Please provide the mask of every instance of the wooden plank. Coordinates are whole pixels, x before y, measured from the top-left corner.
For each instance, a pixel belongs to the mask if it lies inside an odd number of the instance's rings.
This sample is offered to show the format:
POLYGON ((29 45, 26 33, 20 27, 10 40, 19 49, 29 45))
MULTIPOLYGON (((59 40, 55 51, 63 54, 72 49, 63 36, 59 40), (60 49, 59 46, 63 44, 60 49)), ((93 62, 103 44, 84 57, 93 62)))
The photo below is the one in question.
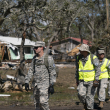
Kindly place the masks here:
POLYGON ((67 52, 68 56, 73 56, 79 52, 79 49, 76 47, 80 47, 81 44, 80 44, 77 46, 69 52, 68 53, 67 52))
POLYGON ((2 59, 2 48, 0 44, 0 63, 2 59))
POLYGON ((4 52, 5 52, 4 48, 4 44, 2 47, 2 59, 0 60, 3 60, 4 56, 4 52))
POLYGON ((9 60, 11 60, 10 50, 7 48, 8 56, 9 60))

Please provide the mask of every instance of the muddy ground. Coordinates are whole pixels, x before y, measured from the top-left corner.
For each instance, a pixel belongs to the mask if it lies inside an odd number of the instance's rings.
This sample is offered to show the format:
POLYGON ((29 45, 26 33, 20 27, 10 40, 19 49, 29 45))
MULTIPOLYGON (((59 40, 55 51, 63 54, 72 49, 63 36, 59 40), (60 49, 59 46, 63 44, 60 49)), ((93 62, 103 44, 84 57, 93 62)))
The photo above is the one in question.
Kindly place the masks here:
MULTIPOLYGON (((82 110, 83 108, 82 104, 80 103, 78 98, 77 96, 77 92, 76 87, 77 89, 75 82, 75 68, 74 66, 72 67, 66 67, 60 68, 60 70, 57 78, 57 82, 55 84, 54 89, 55 87, 55 92, 54 94, 50 96, 49 102, 50 108, 52 110, 82 110), (74 87, 76 89, 69 89, 70 87, 74 87)), ((31 89, 30 92, 26 93, 25 89, 23 92, 19 91, 11 90, 12 91, 7 91, 6 94, 11 94, 11 97, 0 97, 0 110, 35 110, 34 107, 32 97, 32 93, 31 89)), ((5 70, 1 70, 0 73, 1 75, 5 76, 5 74, 15 75, 15 70, 9 70, 9 71, 5 73, 5 70)), ((107 95, 103 110, 110 110, 110 106, 109 108, 110 102, 107 102, 108 98, 109 98, 108 95, 107 95)), ((98 103, 97 94, 95 97, 95 101, 94 110, 101 110, 98 107, 98 103)), ((4 93, 5 92, 0 92, 0 93, 4 93)))
MULTIPOLYGON (((73 106, 54 106, 50 107, 50 110, 83 110, 83 108, 82 104, 78 105, 76 104, 74 105, 73 103, 73 106)), ((0 106, 0 110, 35 110, 34 106, 0 106)), ((105 102, 103 110, 110 110, 110 102, 108 103, 105 102)), ((95 105, 94 110, 102 110, 98 108, 98 103, 95 103, 95 105)), ((79 103, 79 102, 78 101, 78 103, 79 103)))

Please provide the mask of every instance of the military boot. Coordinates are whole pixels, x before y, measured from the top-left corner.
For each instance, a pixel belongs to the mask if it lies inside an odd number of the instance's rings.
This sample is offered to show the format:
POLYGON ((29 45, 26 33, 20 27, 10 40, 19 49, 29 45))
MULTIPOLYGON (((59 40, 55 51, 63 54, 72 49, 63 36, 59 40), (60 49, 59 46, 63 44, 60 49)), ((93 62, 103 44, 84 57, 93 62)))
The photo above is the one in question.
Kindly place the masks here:
POLYGON ((36 109, 34 110, 40 110, 40 108, 36 107, 36 109))
POLYGON ((83 110, 87 110, 87 108, 86 104, 83 104, 84 108, 83 110))
POLYGON ((109 99, 105 102, 109 103, 110 101, 110 99, 109 99))
POLYGON ((99 108, 103 108, 103 101, 100 101, 99 106, 99 108))

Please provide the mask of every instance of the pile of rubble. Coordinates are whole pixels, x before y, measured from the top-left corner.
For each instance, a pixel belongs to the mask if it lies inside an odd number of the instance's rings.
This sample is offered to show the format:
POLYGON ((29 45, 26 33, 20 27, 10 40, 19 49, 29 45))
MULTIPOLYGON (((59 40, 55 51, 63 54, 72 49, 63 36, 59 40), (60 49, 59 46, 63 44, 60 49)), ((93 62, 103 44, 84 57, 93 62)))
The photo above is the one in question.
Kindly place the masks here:
MULTIPOLYGON (((6 62, 2 62, 2 66, 0 68, 1 72, 0 75, 0 91, 4 92, 11 91, 21 91, 25 90, 24 84, 19 82, 19 78, 21 77, 21 80, 24 80, 24 76, 18 76, 18 73, 16 72, 19 72, 19 63, 6 62), (9 70, 11 71, 15 71, 14 72, 13 76, 9 74, 9 70), (5 77, 6 78, 3 77, 4 75, 5 77), (2 72, 2 76, 1 74, 2 72)), ((28 71, 29 66, 31 65, 27 63, 26 62, 25 66, 28 71)))

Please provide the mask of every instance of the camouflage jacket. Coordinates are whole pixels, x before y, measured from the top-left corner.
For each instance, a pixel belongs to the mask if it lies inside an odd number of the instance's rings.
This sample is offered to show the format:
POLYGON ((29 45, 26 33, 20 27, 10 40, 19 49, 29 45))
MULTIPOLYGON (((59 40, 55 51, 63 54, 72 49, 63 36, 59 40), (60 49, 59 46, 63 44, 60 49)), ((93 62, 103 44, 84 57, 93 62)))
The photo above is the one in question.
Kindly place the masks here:
POLYGON ((43 55, 43 56, 39 58, 35 56, 32 61, 31 64, 30 68, 29 69, 28 73, 25 77, 25 83, 29 83, 29 82, 32 78, 33 76, 33 80, 35 83, 35 87, 37 85, 41 85, 46 84, 48 86, 50 86, 48 85, 56 82, 56 77, 55 64, 52 56, 48 56, 48 61, 49 65, 48 70, 44 63, 44 56, 46 55, 43 55))

